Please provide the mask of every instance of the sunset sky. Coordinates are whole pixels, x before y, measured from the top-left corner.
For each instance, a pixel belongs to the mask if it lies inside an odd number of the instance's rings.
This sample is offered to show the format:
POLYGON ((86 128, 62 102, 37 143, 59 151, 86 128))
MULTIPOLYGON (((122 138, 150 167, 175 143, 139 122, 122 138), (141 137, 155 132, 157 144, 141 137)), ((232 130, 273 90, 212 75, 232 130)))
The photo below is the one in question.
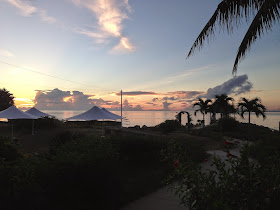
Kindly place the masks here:
POLYGON ((238 101, 243 96, 249 98, 260 97, 269 110, 280 110, 280 29, 279 24, 274 27, 253 45, 247 57, 239 65, 237 76, 233 78, 232 69, 238 47, 248 27, 248 23, 244 22, 231 34, 218 29, 214 38, 192 57, 186 59, 187 54, 196 38, 215 10, 221 0, 143 0, 0 0, 0 24, 1 28, 0 39, 0 88, 5 88, 15 95, 17 105, 21 107, 35 105, 40 109, 58 109, 85 110, 95 105, 117 110, 120 106, 120 89, 124 92, 123 101, 126 110, 183 110, 189 107, 199 97, 210 98, 217 94, 227 93, 238 101))

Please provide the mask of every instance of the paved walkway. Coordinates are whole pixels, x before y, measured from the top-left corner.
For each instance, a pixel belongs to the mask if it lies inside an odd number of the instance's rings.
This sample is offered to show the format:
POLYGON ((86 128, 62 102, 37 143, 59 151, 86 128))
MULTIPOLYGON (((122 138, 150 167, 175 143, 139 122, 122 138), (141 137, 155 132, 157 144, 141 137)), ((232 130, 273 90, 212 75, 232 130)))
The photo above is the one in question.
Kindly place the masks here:
POLYGON ((122 209, 123 210, 186 210, 187 208, 182 205, 178 204, 180 203, 179 198, 174 195, 169 189, 168 191, 168 187, 164 187, 155 192, 150 194, 135 201, 131 203, 122 209))
MULTIPOLYGON (((168 187, 164 187, 155 192, 150 194, 135 201, 131 203, 122 209, 123 210, 185 210, 189 208, 183 206, 179 204, 180 202, 178 197, 173 194, 169 189, 168 191, 168 187)), ((212 151, 208 151, 209 155, 215 156, 213 155, 220 157, 223 161, 227 159, 227 152, 226 152, 222 150, 214 150, 212 151)), ((241 143, 239 143, 232 149, 230 149, 230 153, 236 156, 240 156, 240 150, 244 144, 249 142, 243 141, 241 141, 237 140, 241 143)), ((208 161, 201 164, 203 169, 210 169, 211 167, 211 161, 208 161)))

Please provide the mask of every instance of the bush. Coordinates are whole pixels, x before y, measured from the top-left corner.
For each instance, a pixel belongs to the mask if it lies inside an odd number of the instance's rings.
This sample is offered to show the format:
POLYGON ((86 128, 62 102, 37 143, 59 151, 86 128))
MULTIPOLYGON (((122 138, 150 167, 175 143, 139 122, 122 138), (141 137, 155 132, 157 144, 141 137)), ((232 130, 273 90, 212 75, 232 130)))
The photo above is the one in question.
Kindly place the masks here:
POLYGON ((223 117, 225 118, 221 118, 218 120, 218 124, 220 128, 223 132, 228 131, 232 131, 237 130, 239 126, 239 122, 234 119, 235 118, 227 117, 223 117))
POLYGON ((190 209, 275 209, 279 208, 280 184, 279 176, 280 172, 280 155, 277 153, 272 154, 264 159, 261 163, 253 161, 249 161, 248 150, 248 146, 244 147, 240 158, 232 155, 228 155, 228 159, 224 163, 221 159, 213 157, 210 170, 202 170, 201 166, 198 165, 189 160, 179 160, 174 163, 174 170, 170 177, 169 182, 174 180, 178 181, 178 186, 174 188, 176 194, 180 197, 181 203, 190 209))
POLYGON ((149 166, 157 166, 157 167, 161 165, 161 152, 167 145, 167 141, 150 136, 140 136, 131 135, 127 136, 115 136, 111 137, 111 139, 112 143, 116 145, 119 149, 119 155, 120 161, 121 161, 130 165, 131 167, 136 166, 149 166))
POLYGON ((60 133, 54 137, 53 138, 50 142, 50 148, 49 150, 51 154, 55 154, 57 149, 66 143, 75 140, 80 139, 80 138, 85 136, 84 134, 75 132, 67 131, 65 131, 60 133))
POLYGON ((4 159, 6 161, 14 161, 18 158, 21 157, 20 153, 18 152, 16 148, 11 142, 10 138, 8 137, 6 137, 0 136, 0 159, 4 159))
POLYGON ((161 131, 161 132, 166 134, 174 131, 177 130, 177 129, 182 127, 179 122, 180 121, 174 120, 166 120, 166 121, 158 125, 158 126, 161 131))

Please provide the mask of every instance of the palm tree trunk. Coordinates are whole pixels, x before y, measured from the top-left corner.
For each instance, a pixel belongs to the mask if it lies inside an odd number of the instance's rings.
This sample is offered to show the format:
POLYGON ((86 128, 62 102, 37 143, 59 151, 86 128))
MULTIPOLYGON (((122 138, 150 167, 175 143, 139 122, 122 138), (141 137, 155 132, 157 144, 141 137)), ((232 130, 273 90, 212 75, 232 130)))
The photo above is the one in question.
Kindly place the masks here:
POLYGON ((250 123, 250 110, 249 112, 249 125, 250 123))
POLYGON ((203 128, 205 125, 205 114, 203 112, 203 128))

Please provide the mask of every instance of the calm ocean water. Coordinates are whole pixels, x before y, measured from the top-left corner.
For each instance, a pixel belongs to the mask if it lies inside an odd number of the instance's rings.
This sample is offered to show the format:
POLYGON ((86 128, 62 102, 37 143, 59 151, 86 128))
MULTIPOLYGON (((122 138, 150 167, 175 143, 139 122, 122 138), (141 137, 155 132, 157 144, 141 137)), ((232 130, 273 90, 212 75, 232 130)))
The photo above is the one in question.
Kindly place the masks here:
MULTIPOLYGON (((179 112, 173 111, 123 111, 123 116, 125 119, 123 122, 123 126, 126 127, 138 125, 143 126, 143 125, 150 126, 154 126, 160 124, 166 120, 175 119, 175 115, 179 112)), ((279 128, 280 112, 266 112, 267 117, 264 121, 262 117, 257 118, 253 113, 251 116, 251 122, 258 125, 263 125, 263 126, 278 130, 279 128)), ((51 110, 41 110, 54 116, 58 119, 64 119, 81 113, 85 111, 65 111, 61 110, 57 111, 51 110)), ((194 116, 193 112, 189 111, 193 120, 194 125, 198 119, 202 120, 202 115, 197 113, 197 116, 194 116)), ((242 122, 248 122, 248 115, 245 114, 243 120, 240 116, 236 115, 236 119, 242 122)), ((187 119, 187 115, 185 113, 182 117, 182 124, 186 124, 187 119)), ((209 124, 210 116, 206 115, 205 119, 206 121, 206 125, 209 124)), ((114 113, 120 115, 120 111, 111 111, 114 113)))

